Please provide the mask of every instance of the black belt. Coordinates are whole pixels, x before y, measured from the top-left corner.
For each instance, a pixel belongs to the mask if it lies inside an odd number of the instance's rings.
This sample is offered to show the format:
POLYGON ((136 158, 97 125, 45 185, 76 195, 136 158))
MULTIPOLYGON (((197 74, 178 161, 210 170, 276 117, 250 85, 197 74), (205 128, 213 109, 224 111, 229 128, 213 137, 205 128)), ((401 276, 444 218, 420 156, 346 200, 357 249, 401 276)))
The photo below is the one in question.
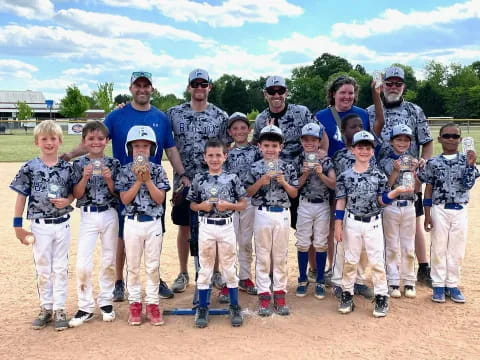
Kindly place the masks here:
POLYGON ((444 206, 445 209, 459 210, 463 209, 464 206, 462 204, 454 203, 446 203, 444 206))
POLYGON ((105 206, 84 206, 83 209, 84 212, 102 212, 107 211, 110 207, 107 205, 103 205, 105 206))
POLYGON ((224 225, 228 224, 232 222, 232 218, 230 217, 226 218, 221 218, 217 219, 211 218, 202 218, 201 221, 207 224, 218 225, 224 225))
POLYGON ((135 215, 130 215, 126 217, 131 220, 136 220, 139 222, 147 222, 156 220, 160 218, 161 217, 154 217, 147 215, 142 214, 139 214, 135 215))
POLYGON ((412 200, 397 200, 395 203, 396 206, 399 207, 403 207, 408 206, 414 203, 413 202, 412 200))
POLYGON ((319 198, 315 199, 311 199, 304 197, 302 197, 302 201, 303 200, 307 202, 316 204, 321 203, 323 203, 327 201, 324 199, 319 198))
POLYGON ((368 223, 372 221, 380 218, 380 215, 378 214, 370 216, 359 216, 349 213, 348 212, 348 217, 353 217, 354 219, 354 220, 363 222, 368 223))
POLYGON ((58 224, 62 223, 66 221, 70 218, 70 214, 65 217, 55 218, 49 219, 35 219, 35 223, 40 224, 41 222, 41 220, 46 224, 58 224))
POLYGON ((259 206, 258 209, 260 210, 264 210, 272 212, 282 212, 286 209, 280 206, 259 206))

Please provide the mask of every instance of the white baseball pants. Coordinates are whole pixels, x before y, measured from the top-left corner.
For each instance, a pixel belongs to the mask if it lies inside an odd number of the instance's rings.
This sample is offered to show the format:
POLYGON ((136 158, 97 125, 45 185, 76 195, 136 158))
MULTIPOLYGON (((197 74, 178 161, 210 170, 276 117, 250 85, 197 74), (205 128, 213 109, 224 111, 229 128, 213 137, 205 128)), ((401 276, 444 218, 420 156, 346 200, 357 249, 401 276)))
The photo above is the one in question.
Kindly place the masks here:
POLYGON ((433 205, 431 209, 431 214, 433 226, 431 233, 431 252, 430 256, 431 262, 431 275, 434 287, 457 287, 460 279, 460 269, 465 253, 466 242, 467 236, 468 214, 466 206, 462 210, 444 209, 444 205, 433 205))
POLYGON ((159 266, 162 246, 162 227, 160 218, 152 221, 147 221, 141 222, 136 219, 129 219, 125 216, 124 238, 126 257, 126 268, 127 272, 126 285, 129 295, 128 297, 129 303, 141 302, 141 289, 140 268, 142 255, 143 253, 146 276, 145 299, 146 304, 159 304, 159 298, 158 291, 160 280, 159 266))
POLYGON ((295 235, 296 239, 296 243, 295 245, 300 252, 307 252, 312 244, 312 235, 313 237, 313 245, 316 252, 324 252, 328 250, 328 241, 330 218, 330 206, 328 202, 320 203, 311 203, 301 198, 297 212, 297 221, 295 235))
POLYGON ((345 259, 342 282, 343 291, 347 291, 354 295, 354 286, 357 273, 357 267, 363 247, 365 249, 369 262, 372 266, 372 278, 375 295, 388 295, 388 288, 386 278, 384 255, 384 242, 381 216, 379 214, 377 219, 373 219, 369 222, 358 221, 353 218, 353 214, 347 212, 344 222, 344 239, 345 259))
POLYGON ((255 214, 254 229, 256 260, 256 278, 258 293, 270 292, 271 279, 269 278, 271 264, 273 269, 273 291, 287 291, 287 270, 288 248, 290 225, 290 214, 289 209, 285 209, 281 212, 271 212, 264 209, 260 210, 257 208, 255 214))
POLYGON ((237 260, 236 245, 236 240, 233 222, 224 225, 208 224, 205 222, 206 218, 199 217, 199 258, 200 268, 197 280, 197 288, 200 290, 206 290, 210 288, 216 256, 217 246, 218 248, 218 257, 220 270, 228 288, 238 288, 238 279, 236 265, 237 260))
POLYGON ((239 275, 239 279, 243 280, 248 279, 252 279, 252 274, 251 267, 253 259, 253 249, 252 245, 253 229, 256 207, 252 206, 250 198, 247 198, 247 205, 246 209, 240 212, 235 212, 233 215, 233 221, 236 237, 238 249, 239 275))
POLYGON ((383 228, 385 240, 387 281, 390 286, 399 286, 402 279, 404 285, 408 285, 415 286, 416 279, 415 268, 415 243, 416 219, 415 208, 413 204, 403 207, 398 207, 395 202, 385 208, 383 212, 383 228), (399 256, 400 258, 400 272, 399 269, 399 256))
POLYGON ((95 304, 93 293, 92 275, 93 269, 93 258, 98 236, 100 236, 101 248, 101 260, 99 276, 99 292, 97 301, 99 307, 107 306, 112 304, 113 293, 115 281, 115 271, 116 251, 118 240, 118 217, 116 209, 112 208, 102 212, 85 212, 82 207, 77 252, 77 263, 76 267, 77 275, 77 285, 78 309, 90 313, 94 312, 95 304))
MULTIPOLYGON (((332 269, 332 283, 336 286, 342 286, 343 271, 345 259, 344 243, 335 241, 334 248, 334 263, 332 269)), ((357 273, 355 281, 356 284, 366 285, 367 280, 366 271, 368 264, 368 258, 364 248, 362 250, 360 255, 360 259, 357 265, 357 273)))
POLYGON ((37 277, 37 285, 40 302, 40 306, 49 310, 54 310, 65 309, 65 305, 67 294, 68 264, 68 253, 71 235, 70 232, 70 221, 68 220, 59 224, 45 224, 43 219, 39 219, 39 224, 32 220, 31 230, 34 235, 35 239, 33 246, 33 253, 37 277))

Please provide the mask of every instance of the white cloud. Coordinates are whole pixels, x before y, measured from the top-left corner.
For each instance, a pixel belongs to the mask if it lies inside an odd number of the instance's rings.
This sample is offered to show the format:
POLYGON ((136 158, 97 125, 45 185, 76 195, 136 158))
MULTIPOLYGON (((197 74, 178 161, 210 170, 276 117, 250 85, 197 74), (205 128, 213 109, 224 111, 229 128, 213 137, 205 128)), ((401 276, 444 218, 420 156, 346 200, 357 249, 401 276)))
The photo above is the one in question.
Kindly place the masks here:
POLYGON ((55 20, 60 24, 70 28, 74 28, 96 35, 117 37, 128 36, 157 37, 175 40, 186 40, 203 44, 212 45, 213 41, 205 39, 201 36, 191 31, 177 29, 171 26, 157 24, 149 22, 136 21, 124 16, 101 13, 89 12, 78 9, 59 10, 55 16, 55 20))
POLYGON ((0 12, 7 12, 12 13, 18 16, 23 17, 30 19, 47 19, 53 16, 54 12, 54 7, 53 3, 49 0, 3 0, 1 5, 0 12))
POLYGON ((90 64, 85 64, 83 67, 79 68, 72 68, 61 71, 63 75, 73 77, 81 75, 97 75, 101 74, 104 70, 104 66, 94 66, 90 64))
POLYGON ((412 11, 407 14, 395 9, 388 9, 377 18, 374 18, 361 24, 353 23, 338 23, 333 25, 331 33, 333 37, 366 38, 377 34, 394 32, 407 27, 418 27, 433 26, 439 24, 451 23, 455 21, 476 18, 480 18, 480 0, 471 0, 464 3, 457 3, 451 6, 445 7, 438 7, 431 11, 412 11))
POLYGON ((177 21, 205 22, 214 27, 239 27, 248 22, 253 23, 262 23, 275 24, 279 22, 279 17, 284 16, 294 17, 299 16, 303 13, 303 9, 288 2, 288 0, 228 0, 223 2, 219 5, 212 5, 205 2, 199 2, 188 0, 102 0, 106 4, 112 6, 130 7, 139 8, 147 10, 155 8, 165 16, 175 19, 177 21))
POLYGON ((32 78, 32 73, 38 71, 38 68, 32 65, 18 60, 10 59, 0 59, 0 80, 6 80, 6 79, 10 80, 13 78, 17 80, 28 80, 32 78))

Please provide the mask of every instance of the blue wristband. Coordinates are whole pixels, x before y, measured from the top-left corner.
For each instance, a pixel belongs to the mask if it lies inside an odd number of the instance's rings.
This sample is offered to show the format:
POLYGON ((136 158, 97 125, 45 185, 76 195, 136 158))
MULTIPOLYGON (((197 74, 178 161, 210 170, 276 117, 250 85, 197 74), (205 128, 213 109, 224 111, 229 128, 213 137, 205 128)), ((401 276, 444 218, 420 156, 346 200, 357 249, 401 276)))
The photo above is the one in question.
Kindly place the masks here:
POLYGON ((388 198, 388 194, 386 191, 384 194, 383 192, 382 198, 382 202, 387 205, 392 203, 393 201, 393 199, 388 198))
POLYGON ((345 215, 345 210, 335 210, 335 220, 343 220, 345 215))
POLYGON ((14 217, 13 220, 13 227, 22 227, 23 225, 23 218, 21 217, 14 217))
POLYGON ((431 198, 427 199, 424 199, 423 202, 423 206, 426 207, 432 207, 433 203, 431 198))

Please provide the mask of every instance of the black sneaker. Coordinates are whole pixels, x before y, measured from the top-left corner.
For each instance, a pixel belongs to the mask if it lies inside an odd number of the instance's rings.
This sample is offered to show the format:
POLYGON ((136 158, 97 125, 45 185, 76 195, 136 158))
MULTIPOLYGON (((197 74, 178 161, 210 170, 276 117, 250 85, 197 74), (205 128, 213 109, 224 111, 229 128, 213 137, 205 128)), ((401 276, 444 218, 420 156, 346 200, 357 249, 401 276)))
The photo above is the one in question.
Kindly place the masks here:
POLYGON ((81 310, 78 310, 74 317, 70 319, 68 323, 69 327, 77 327, 83 325, 83 323, 87 322, 92 319, 93 319, 94 315, 93 313, 89 313, 81 310))
POLYGON ((162 279, 160 279, 159 290, 159 297, 163 299, 169 299, 174 297, 174 293, 162 279))
POLYGON ((432 280, 430 274, 430 267, 426 266, 424 267, 419 267, 417 274, 417 281, 431 288, 433 288, 432 280))
POLYGON ((388 302, 388 297, 384 295, 376 295, 375 298, 375 305, 374 309, 373 314, 376 317, 384 317, 387 315, 389 307, 388 302))
POLYGON ((125 291, 124 282, 121 280, 117 280, 115 283, 115 287, 113 293, 113 301, 116 302, 121 302, 125 300, 125 291))
POLYGON ((238 327, 242 325, 243 323, 243 316, 241 311, 241 307, 237 304, 238 305, 230 305, 229 308, 229 312, 231 321, 231 325, 234 327, 238 327))
POLYGON ((196 309, 195 320, 195 327, 202 328, 204 328, 208 326, 208 308, 206 307, 199 307, 196 309))
POLYGON ((340 302, 338 308, 338 312, 345 314, 349 313, 353 311, 355 307, 353 300, 353 296, 347 291, 343 291, 341 297, 340 302))

